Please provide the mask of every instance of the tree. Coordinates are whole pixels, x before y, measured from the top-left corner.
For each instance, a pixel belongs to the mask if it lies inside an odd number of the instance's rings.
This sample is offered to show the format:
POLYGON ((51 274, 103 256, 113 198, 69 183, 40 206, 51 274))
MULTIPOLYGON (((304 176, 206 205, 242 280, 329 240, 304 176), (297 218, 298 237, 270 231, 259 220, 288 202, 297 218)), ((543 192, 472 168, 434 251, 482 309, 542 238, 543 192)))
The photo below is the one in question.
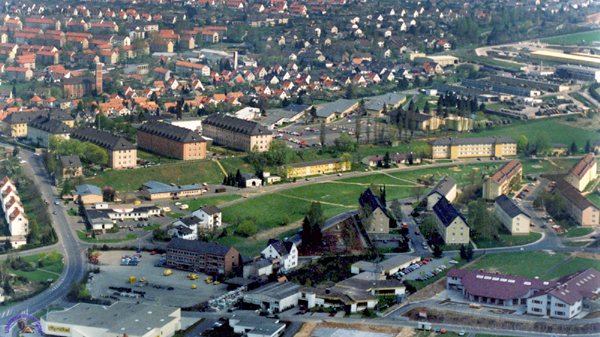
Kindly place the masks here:
POLYGON ((301 234, 302 246, 301 246, 303 251, 305 252, 309 251, 311 239, 310 241, 311 235, 311 225, 309 221, 308 216, 305 216, 303 220, 301 234))
POLYGON ((334 140, 334 146, 337 151, 344 152, 354 152, 356 149, 357 145, 353 138, 353 137, 346 133, 342 133, 338 138, 334 140))
POLYGON ((27 237, 27 242, 30 243, 37 243, 39 240, 39 228, 36 220, 35 219, 31 219, 29 223, 29 233, 27 237))
POLYGON ((63 185, 60 194, 61 197, 66 195, 70 195, 71 192, 74 188, 73 184, 69 181, 68 180, 63 183, 63 185))
POLYGON ((274 139, 271 143, 267 152, 268 161, 268 165, 282 165, 288 163, 291 159, 294 154, 293 150, 289 148, 284 140, 278 139, 274 139))
POLYGON ((20 148, 19 146, 15 146, 13 150, 13 157, 17 157, 18 156, 20 152, 20 148))
POLYGON ((435 245, 433 251, 433 256, 437 258, 441 257, 443 254, 443 252, 441 248, 437 245, 435 245))
POLYGON ((536 137, 534 144, 534 152, 538 155, 542 155, 551 151, 552 147, 551 141, 547 133, 542 133, 536 137))
POLYGON ((104 149, 90 142, 85 142, 82 144, 85 150, 84 161, 90 164, 99 165, 106 165, 108 161, 108 155, 104 149))
POLYGON ((325 146, 326 137, 326 133, 327 131, 326 126, 324 122, 322 122, 320 126, 320 142, 323 147, 325 146))
MULTIPOLYGON (((321 229, 325 224, 324 217, 321 205, 319 202, 313 202, 310 207, 308 212, 306 216, 306 220, 311 229, 308 229, 310 233, 308 244, 307 248, 313 248, 317 247, 321 245, 322 237, 321 229)), ((303 235, 307 235, 303 231, 303 235)), ((304 229, 304 223, 303 226, 304 229)), ((304 246, 304 240, 303 243, 304 246)))
POLYGON ((419 202, 421 197, 423 196, 426 190, 426 187, 420 184, 412 187, 411 188, 411 193, 414 198, 419 202))
POLYGON ((487 209, 487 205, 483 200, 479 199, 480 200, 469 203, 468 208, 468 214, 470 227, 473 231, 473 238, 479 240, 492 240, 496 238, 498 234, 499 222, 494 214, 487 209))
POLYGON ((357 144, 359 144, 360 140, 361 132, 361 125, 359 116, 357 114, 355 121, 355 136, 357 144))
POLYGON ((385 152, 383 159, 383 165, 385 168, 389 168, 391 164, 391 160, 390 155, 388 151, 385 152))
POLYGON ((528 140, 526 136, 525 135, 521 135, 518 140, 517 143, 517 151, 521 153, 527 153, 528 145, 528 140))
POLYGON ((578 152, 578 148, 574 140, 571 144, 570 148, 570 152, 572 155, 577 153, 578 152))
POLYGON ((465 259, 466 261, 467 257, 467 251, 465 246, 463 245, 461 245, 460 248, 460 255, 461 259, 465 259))
POLYGON ((591 145, 589 139, 586 143, 585 148, 585 153, 589 153, 593 151, 592 150, 591 145))
POLYGON ((15 100, 17 97, 17 90, 15 85, 13 85, 12 90, 12 95, 15 100))

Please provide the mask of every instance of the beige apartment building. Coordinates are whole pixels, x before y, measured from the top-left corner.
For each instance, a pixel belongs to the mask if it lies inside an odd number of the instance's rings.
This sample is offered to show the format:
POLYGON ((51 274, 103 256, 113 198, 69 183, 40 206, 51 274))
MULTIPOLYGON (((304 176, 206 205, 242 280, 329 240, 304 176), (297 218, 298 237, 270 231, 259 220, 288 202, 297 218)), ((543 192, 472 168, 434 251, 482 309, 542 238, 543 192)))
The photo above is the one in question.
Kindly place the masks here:
POLYGON ((474 158, 497 157, 513 156, 517 154, 517 146, 515 141, 509 137, 499 136, 497 137, 469 138, 455 138, 449 137, 436 139, 429 144, 432 159, 451 159, 474 158))
POLYGON ((385 204, 383 202, 380 197, 374 194, 370 187, 359 197, 359 215, 363 224, 363 226, 366 232, 372 234, 389 234, 390 217, 385 204))
POLYGON ((279 174, 287 178, 303 177, 322 174, 335 173, 347 171, 351 169, 351 161, 344 161, 339 158, 335 159, 329 159, 311 162, 290 164, 280 167, 279 168, 279 174))
POLYGON ((71 138, 77 139, 83 142, 88 141, 104 149, 108 156, 108 166, 114 169, 131 168, 136 166, 137 160, 137 147, 122 137, 116 136, 108 132, 99 130, 89 127, 85 127, 76 130, 71 134, 71 138))
POLYGON ((531 218, 511 199, 504 194, 503 194, 495 198, 494 208, 498 217, 504 226, 510 231, 511 235, 528 235, 530 232, 530 228, 531 218))
POLYGON ((3 132, 6 136, 18 138, 27 136, 28 132, 28 123, 43 115, 60 121, 72 128, 74 127, 75 119, 71 117, 69 113, 61 111, 42 112, 40 111, 28 111, 26 112, 15 112, 10 114, 4 119, 0 123, 3 132))
POLYGON ((589 153, 574 165, 565 177, 565 180, 579 191, 582 193, 586 186, 597 177, 597 159, 595 158, 593 153, 589 153))
POLYGON ((522 178, 522 164, 517 160, 512 160, 503 166, 503 167, 490 177, 486 177, 483 186, 483 198, 487 200, 493 200, 503 194, 508 194, 512 192, 515 187, 519 186, 522 178))
POLYGON ((439 233, 442 237, 446 245, 467 245, 470 239, 469 238, 470 228, 464 216, 443 196, 433 207, 433 211, 435 215, 437 225, 439 233))
POLYGON ((598 221, 600 214, 600 209, 579 192, 576 188, 563 179, 556 183, 554 190, 554 193, 559 193, 565 198, 567 211, 575 220, 579 224, 584 227, 597 226, 599 222, 598 221))
POLYGON ((213 139, 215 143, 231 148, 248 152, 253 151, 264 152, 268 150, 272 139, 272 134, 267 128, 260 124, 252 121, 248 121, 223 114, 214 114, 205 119, 202 125, 203 129, 202 136, 213 139))

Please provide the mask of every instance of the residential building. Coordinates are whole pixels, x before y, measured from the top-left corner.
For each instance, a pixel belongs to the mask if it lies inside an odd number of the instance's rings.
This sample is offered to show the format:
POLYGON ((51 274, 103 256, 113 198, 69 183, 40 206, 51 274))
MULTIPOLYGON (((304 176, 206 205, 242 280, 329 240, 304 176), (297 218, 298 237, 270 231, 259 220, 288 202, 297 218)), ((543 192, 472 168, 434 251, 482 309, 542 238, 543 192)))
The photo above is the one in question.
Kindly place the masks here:
POLYGON ((27 136, 28 132, 27 124, 42 115, 49 116, 53 119, 61 121, 70 127, 73 127, 75 121, 69 113, 60 111, 43 112, 41 111, 29 111, 25 112, 14 112, 10 114, 0 122, 2 126, 2 131, 6 136, 17 138, 27 136))
POLYGON ((375 195, 369 187, 359 198, 359 213, 363 226, 367 233, 374 234, 385 234, 389 233, 390 222, 391 218, 384 203, 379 196, 375 195))
POLYGON ((288 241, 283 241, 276 239, 270 239, 265 249, 260 253, 265 257, 274 261, 279 266, 281 270, 288 271, 297 267, 298 265, 298 250, 294 242, 288 241))
POLYGON ((455 200, 457 193, 457 182, 453 178, 449 176, 445 176, 440 180, 432 190, 428 193, 427 198, 427 210, 432 211, 433 207, 441 198, 445 198, 451 203, 455 200))
POLYGON ((579 224, 584 227, 595 226, 599 225, 600 209, 598 207, 581 194, 581 192, 563 179, 559 181, 555 184, 554 193, 559 193, 564 197, 565 201, 566 210, 571 217, 579 224))
POLYGON ((85 209, 85 217, 93 229, 110 229, 116 222, 121 220, 132 219, 136 221, 141 220, 148 220, 152 216, 158 216, 161 212, 161 208, 153 205, 149 206, 143 205, 139 206, 129 205, 116 205, 112 208, 108 208, 108 204, 96 204, 93 209, 85 209))
POLYGON ((438 227, 438 231, 446 245, 467 245, 469 242, 470 227, 464 217, 444 196, 434 205, 433 210, 438 227))
POLYGON ((198 231, 200 223, 200 219, 193 215, 187 217, 181 218, 172 223, 173 227, 167 231, 168 235, 171 237, 178 237, 187 240, 198 240, 198 231))
POLYGON ((155 181, 150 181, 142 184, 141 195, 149 200, 171 199, 177 199, 181 197, 189 197, 193 196, 202 195, 204 190, 204 187, 197 184, 185 185, 176 185, 174 184, 170 185, 155 181))
POLYGON ((516 204, 514 200, 509 198, 504 194, 503 194, 495 198, 494 208, 499 219, 512 235, 528 235, 530 232, 531 217, 527 214, 516 204))
POLYGON ((415 255, 411 255, 399 254, 387 259, 383 261, 377 263, 365 261, 360 261, 355 263, 351 265, 351 270, 352 274, 359 274, 366 272, 376 273, 387 276, 391 276, 397 273, 401 270, 406 268, 411 265, 420 261, 422 257, 415 255))
POLYGON ((85 184, 76 186, 76 191, 73 195, 73 202, 79 202, 83 204, 95 204, 103 202, 103 194, 102 190, 98 187, 93 185, 85 184))
POLYGON ((438 138, 429 143, 430 151, 432 159, 451 159, 497 157, 513 156, 517 154, 516 141, 508 137, 502 136, 497 137, 471 138, 438 138))
POLYGON ((68 179, 83 176, 83 171, 82 173, 83 168, 80 159, 78 155, 71 155, 67 156, 60 156, 60 165, 59 172, 62 177, 68 179))
POLYGON ((63 78, 60 82, 57 83, 63 93, 63 97, 68 98, 79 98, 96 92, 96 80, 92 77, 85 77, 80 76, 76 77, 63 78))
POLYGON ((6 67, 4 72, 6 81, 7 80, 12 80, 14 79, 20 81, 26 81, 30 80, 33 76, 33 72, 30 68, 20 67, 6 67))
POLYGON ((338 99, 337 101, 318 107, 314 118, 314 122, 319 123, 328 123, 332 122, 335 118, 341 118, 345 117, 358 108, 359 102, 354 100, 342 99, 338 99))
POLYGON ((7 177, 5 177, 0 184, 0 190, 1 204, 4 214, 5 220, 8 225, 8 229, 10 234, 10 238, 6 238, 10 241, 13 248, 17 248, 26 243, 26 237, 29 233, 29 224, 15 184, 7 177))
MULTIPOLYGON (((389 154, 389 159, 391 164, 397 164, 395 165, 404 164, 408 164, 408 165, 421 163, 421 158, 417 157, 414 153, 403 154, 397 153, 389 154)), ((380 166, 384 165, 385 155, 376 155, 374 156, 370 156, 364 157, 361 161, 362 164, 372 167, 380 166)))
POLYGON ((586 186, 591 182, 596 179, 597 175, 597 159, 595 158, 593 153, 589 153, 580 160, 571 168, 567 174, 564 179, 579 191, 583 192, 586 186))
POLYGON ((272 133, 263 126, 256 122, 243 120, 222 114, 213 114, 203 121, 203 136, 213 139, 214 142, 231 148, 248 152, 253 151, 264 152, 269 149, 272 138, 272 133))
POLYGON ((153 121, 142 124, 137 131, 137 146, 165 156, 175 158, 182 160, 194 160, 206 158, 206 140, 197 133, 188 129, 173 125, 157 121, 153 121))
POLYGON ((287 178, 293 178, 302 177, 325 174, 345 172, 351 169, 351 161, 345 161, 339 157, 334 159, 329 159, 311 162, 307 162, 290 164, 279 167, 279 174, 287 178))
POLYGON ((180 75, 191 74, 195 74, 203 76, 210 76, 210 67, 201 64, 183 61, 177 61, 176 64, 175 73, 180 75))
POLYGON ((254 188, 261 187, 262 185, 262 180, 252 173, 241 173, 243 185, 243 187, 248 188, 254 188))
POLYGON ((69 139, 71 132, 72 134, 73 129, 59 120, 50 118, 48 116, 40 115, 39 117, 29 122, 28 125, 27 138, 29 142, 39 147, 48 148, 49 146, 51 136, 61 137, 67 139, 69 139))
POLYGON ((117 301, 111 305, 104 305, 81 303, 76 304, 72 307, 65 310, 49 312, 40 318, 40 327, 45 335, 99 337, 114 334, 123 335, 125 330, 128 337, 148 337, 153 336, 170 337, 174 335, 176 331, 183 329, 181 322, 181 309, 168 306, 162 306, 151 304, 117 301))
POLYGON ((235 248, 228 246, 212 243, 197 241, 184 240, 180 238, 174 238, 168 243, 167 248, 166 262, 167 266, 180 269, 193 270, 209 274, 228 274, 240 265, 240 254, 235 248))
POLYGON ((520 186, 522 175, 522 164, 517 160, 511 160, 490 177, 486 177, 483 186, 483 198, 487 200, 493 200, 503 194, 508 194, 521 187, 520 186))
POLYGON ((191 213, 195 216, 200 219, 200 226, 205 229, 211 230, 217 228, 219 228, 222 224, 222 213, 221 209, 213 205, 209 205, 211 206, 206 206, 199 209, 191 213))
POLYGON ((88 141, 104 149, 108 156, 108 166, 113 169, 132 168, 136 166, 137 162, 137 150, 136 146, 132 144, 124 138, 119 136, 114 135, 108 132, 89 127, 83 127, 72 132, 71 138, 77 139, 83 142, 88 141))
POLYGON ((384 110, 388 110, 387 111, 399 108, 406 100, 406 96, 401 94, 393 93, 389 93, 384 95, 375 97, 368 99, 364 106, 366 111, 367 115, 372 116, 378 117, 383 116, 384 110))
POLYGON ((589 268, 561 278, 554 282, 552 287, 541 290, 537 292, 527 300, 527 313, 532 315, 547 316, 553 318, 570 319, 575 317, 580 314, 583 310, 591 310, 598 307, 598 295, 600 292, 600 273, 593 268, 589 268))

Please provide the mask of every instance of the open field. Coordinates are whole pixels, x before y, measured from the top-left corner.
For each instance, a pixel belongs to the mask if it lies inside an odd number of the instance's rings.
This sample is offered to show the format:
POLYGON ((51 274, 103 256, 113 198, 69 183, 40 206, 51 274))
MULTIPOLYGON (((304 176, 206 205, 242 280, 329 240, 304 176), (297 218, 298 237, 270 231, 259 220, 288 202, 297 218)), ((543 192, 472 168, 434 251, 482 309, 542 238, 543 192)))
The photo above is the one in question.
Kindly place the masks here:
POLYGON ((586 106, 590 108, 595 109, 598 107, 586 98, 580 94, 576 92, 574 92, 569 95, 578 101, 582 103, 586 106))
POLYGON ((571 35, 567 36, 563 36, 547 38, 541 39, 542 42, 552 44, 578 45, 591 45, 592 41, 597 41, 600 37, 600 31, 592 31, 590 32, 584 32, 571 35))
MULTIPOLYGON (((182 200, 178 202, 189 205, 189 211, 194 211, 202 207, 214 205, 217 206, 221 204, 241 198, 241 195, 221 195, 223 196, 201 197, 197 199, 182 200)), ((171 202, 172 205, 176 202, 171 202)))
POLYGON ((560 236, 570 238, 585 236, 592 233, 594 230, 593 228, 581 227, 570 227, 572 228, 568 229, 566 233, 560 235, 560 236))
POLYGON ((534 242, 538 240, 542 237, 542 234, 535 232, 530 232, 530 235, 519 235, 515 236, 508 234, 499 234, 500 241, 476 241, 475 243, 479 249, 492 248, 497 247, 501 247, 518 246, 528 244, 534 242))
POLYGON ((29 281, 45 282, 49 279, 56 281, 62 272, 64 265, 62 261, 63 256, 55 251, 51 253, 42 253, 34 255, 22 257, 24 261, 32 263, 37 263, 38 268, 33 271, 11 270, 11 272, 18 276, 25 276, 29 281))
POLYGON ((564 252, 558 252, 551 254, 546 251, 532 251, 530 252, 519 252, 488 254, 478 261, 468 267, 467 269, 476 270, 482 269, 488 272, 498 272, 502 274, 532 278, 537 276, 541 279, 549 280, 565 276, 580 270, 592 267, 595 268, 600 268, 600 261, 597 259, 578 257, 569 260, 571 255, 564 252))
POLYGON ((97 239, 90 238, 86 238, 86 235, 84 231, 77 231, 77 235, 79 239, 85 242, 101 244, 99 243, 117 243, 127 241, 129 241, 137 239, 137 236, 133 234, 127 234, 125 239, 101 239, 101 236, 97 236, 97 239))

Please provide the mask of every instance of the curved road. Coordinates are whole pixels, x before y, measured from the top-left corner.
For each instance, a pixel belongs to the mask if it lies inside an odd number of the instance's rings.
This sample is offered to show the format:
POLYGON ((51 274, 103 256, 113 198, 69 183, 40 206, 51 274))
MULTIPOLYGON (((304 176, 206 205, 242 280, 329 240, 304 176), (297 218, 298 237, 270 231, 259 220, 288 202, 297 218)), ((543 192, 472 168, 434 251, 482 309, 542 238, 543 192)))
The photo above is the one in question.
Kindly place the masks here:
POLYGON ((21 165, 26 173, 33 179, 35 184, 39 187, 43 197, 51 202, 49 210, 53 225, 58 237, 58 243, 52 246, 46 247, 25 252, 25 253, 58 250, 64 257, 65 266, 61 275, 57 281, 49 288, 40 294, 30 299, 13 305, 1 311, 0 312, 0 325, 6 326, 11 317, 26 311, 32 314, 63 298, 69 291, 73 282, 81 279, 84 275, 86 268, 84 255, 85 251, 84 247, 79 244, 69 226, 66 216, 64 208, 59 205, 54 205, 53 201, 57 198, 57 194, 55 190, 52 186, 52 181, 43 166, 43 162, 40 156, 35 155, 29 150, 21 149, 20 156, 27 162, 21 165), (54 210, 57 214, 52 214, 54 210))

